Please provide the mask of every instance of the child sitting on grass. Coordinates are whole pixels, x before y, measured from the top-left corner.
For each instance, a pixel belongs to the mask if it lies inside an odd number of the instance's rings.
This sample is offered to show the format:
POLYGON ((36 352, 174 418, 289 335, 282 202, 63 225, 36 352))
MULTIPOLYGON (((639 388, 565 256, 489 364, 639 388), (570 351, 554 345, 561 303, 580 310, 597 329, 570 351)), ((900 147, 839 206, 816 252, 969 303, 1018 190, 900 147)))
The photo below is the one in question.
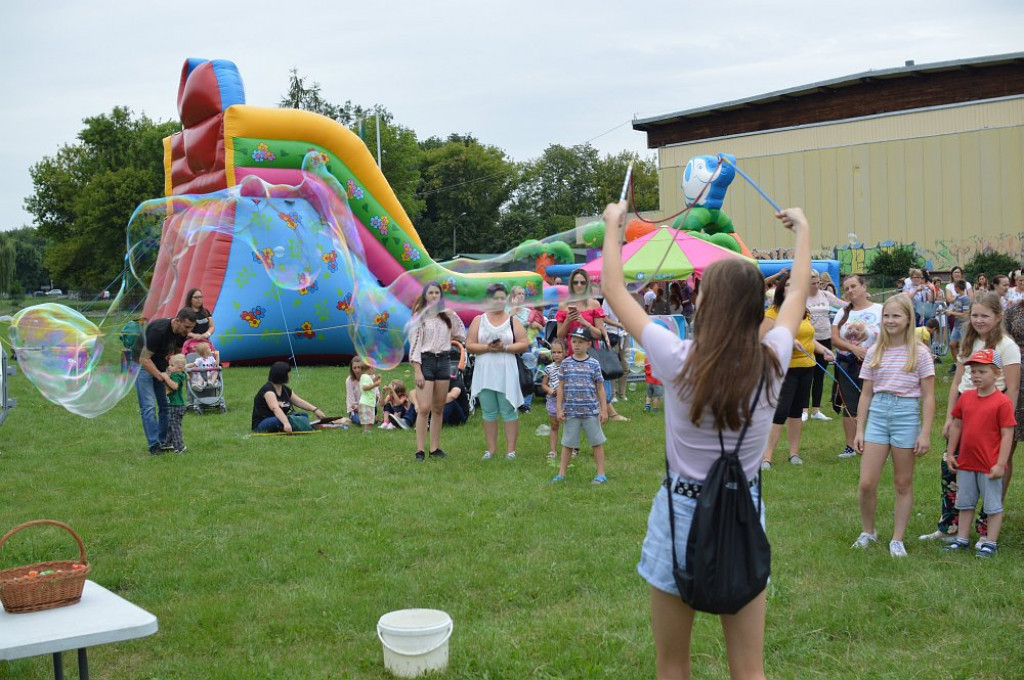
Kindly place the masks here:
POLYGON ((607 481, 604 468, 604 443, 606 439, 601 426, 609 417, 603 378, 599 362, 588 355, 591 339, 588 328, 579 326, 570 333, 572 355, 561 363, 560 381, 557 390, 557 411, 559 420, 565 423, 559 473, 553 478, 552 483, 564 482, 573 449, 579 449, 580 431, 584 431, 592 448, 598 473, 592 481, 594 485, 603 484, 607 481))
POLYGON ((184 386, 187 380, 185 355, 176 354, 169 358, 167 372, 162 375, 167 388, 169 412, 168 435, 167 441, 175 453, 182 454, 187 450, 183 440, 182 422, 185 411, 185 391, 184 386))
POLYGON ((359 380, 360 394, 358 408, 359 422, 362 426, 364 435, 369 433, 376 419, 376 407, 379 400, 379 387, 381 383, 381 377, 377 375, 374 367, 363 360, 361 376, 359 380))
POLYGON ((379 426, 383 429, 409 429, 406 417, 410 408, 410 402, 406 387, 401 380, 395 379, 383 388, 383 400, 384 422, 379 426))
POLYGON ((546 395, 546 409, 549 416, 549 424, 550 428, 549 441, 550 450, 546 457, 553 460, 558 457, 558 436, 561 422, 558 416, 557 395, 560 382, 560 368, 566 354, 566 347, 562 340, 556 339, 551 342, 550 347, 551 362, 545 367, 541 385, 546 395))
POLYGON ((989 558, 996 554, 1003 513, 1002 500, 1003 478, 1010 452, 1015 424, 1014 405, 1008 397, 996 388, 996 382, 1001 372, 1001 359, 993 349, 978 350, 965 362, 971 369, 971 380, 976 389, 962 391, 952 411, 953 420, 949 432, 948 449, 944 459, 951 471, 956 470, 957 489, 956 508, 959 512, 957 538, 942 549, 950 552, 968 549, 970 530, 979 495, 983 500, 983 509, 987 516, 987 534, 977 548, 976 557, 989 558), (959 444, 959 456, 949 455, 948 451, 956 451, 959 444))

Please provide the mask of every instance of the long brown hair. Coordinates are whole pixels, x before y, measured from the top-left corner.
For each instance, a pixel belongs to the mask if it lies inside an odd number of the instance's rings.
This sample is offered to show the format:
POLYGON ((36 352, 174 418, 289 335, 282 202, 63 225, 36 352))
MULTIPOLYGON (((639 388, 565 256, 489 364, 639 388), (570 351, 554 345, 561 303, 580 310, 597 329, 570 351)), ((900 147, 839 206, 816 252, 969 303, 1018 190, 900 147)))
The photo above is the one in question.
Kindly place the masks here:
POLYGON ((769 381, 784 374, 776 354, 759 341, 759 328, 764 316, 763 294, 764 280, 758 268, 743 260, 729 259, 711 263, 704 272, 701 288, 702 296, 694 317, 694 341, 689 358, 674 384, 681 396, 692 401, 690 419, 696 425, 701 425, 706 408, 711 410, 716 428, 737 430, 752 418, 751 399, 762 377, 769 381))
POLYGON ((451 321, 444 306, 444 292, 439 282, 435 281, 431 281, 426 284, 413 304, 412 311, 414 315, 423 311, 427 307, 426 296, 429 289, 433 287, 438 289, 440 296, 437 306, 437 316, 450 330, 452 326, 451 321))
POLYGON ((969 320, 971 311, 975 305, 982 305, 988 307, 996 316, 997 322, 985 339, 985 348, 994 349, 1003 338, 1002 309, 1002 302, 1000 296, 993 292, 982 292, 974 297, 968 309, 968 320, 961 343, 960 352, 960 357, 965 360, 973 354, 972 348, 975 341, 981 337, 969 320))

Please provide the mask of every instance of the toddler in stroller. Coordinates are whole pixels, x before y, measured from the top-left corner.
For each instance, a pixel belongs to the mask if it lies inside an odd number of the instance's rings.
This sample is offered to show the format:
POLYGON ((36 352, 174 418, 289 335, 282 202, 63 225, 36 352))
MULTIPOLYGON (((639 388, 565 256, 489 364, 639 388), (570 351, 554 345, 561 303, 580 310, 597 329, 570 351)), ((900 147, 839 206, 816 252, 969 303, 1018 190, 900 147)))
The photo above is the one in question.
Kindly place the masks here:
POLYGON ((220 365, 209 344, 205 342, 199 342, 189 349, 195 350, 186 355, 187 362, 186 371, 189 375, 188 386, 188 400, 187 407, 194 410, 198 414, 202 414, 204 410, 219 410, 225 413, 227 409, 223 394, 222 373, 220 365))

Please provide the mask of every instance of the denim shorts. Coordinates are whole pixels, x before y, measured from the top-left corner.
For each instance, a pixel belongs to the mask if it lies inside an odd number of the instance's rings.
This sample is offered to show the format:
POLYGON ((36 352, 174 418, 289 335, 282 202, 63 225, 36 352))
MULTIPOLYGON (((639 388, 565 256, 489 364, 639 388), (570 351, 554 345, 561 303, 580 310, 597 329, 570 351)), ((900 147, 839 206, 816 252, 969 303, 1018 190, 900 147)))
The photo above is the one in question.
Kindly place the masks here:
POLYGON ((581 428, 586 435, 587 440, 591 447, 601 446, 606 440, 598 416, 582 417, 569 417, 565 420, 562 438, 562 447, 579 448, 581 428))
POLYGON ((659 398, 659 399, 664 397, 664 385, 660 385, 651 383, 647 383, 647 389, 646 396, 649 398, 659 398))
POLYGON ((958 470, 956 474, 957 480, 957 494, 955 506, 957 510, 974 510, 981 496, 983 503, 982 510, 988 515, 997 514, 1003 512, 1002 497, 1003 479, 989 479, 986 473, 962 470, 958 470))
MULTIPOLYGON (((650 585, 659 590, 674 595, 679 594, 673 575, 673 564, 671 534, 668 522, 668 491, 663 483, 654 499, 648 520, 647 532, 643 542, 640 560, 637 566, 637 571, 650 585)), ((676 493, 672 499, 675 518, 675 542, 679 568, 685 567, 687 541, 698 500, 676 493)), ((758 501, 758 487, 755 485, 750 488, 751 497, 756 508, 758 501)), ((684 477, 674 477, 672 483, 673 489, 677 481, 687 481, 697 483, 684 477)), ((765 508, 762 503, 761 512, 761 525, 765 527, 765 508)))
POLYGON ((423 352, 421 355, 421 371, 425 381, 441 381, 450 380, 450 356, 448 352, 436 353, 423 352))
POLYGON ((873 396, 869 406, 867 425, 864 438, 866 442, 904 449, 913 449, 920 433, 920 406, 919 399, 915 397, 899 397, 889 393, 877 392, 873 396))

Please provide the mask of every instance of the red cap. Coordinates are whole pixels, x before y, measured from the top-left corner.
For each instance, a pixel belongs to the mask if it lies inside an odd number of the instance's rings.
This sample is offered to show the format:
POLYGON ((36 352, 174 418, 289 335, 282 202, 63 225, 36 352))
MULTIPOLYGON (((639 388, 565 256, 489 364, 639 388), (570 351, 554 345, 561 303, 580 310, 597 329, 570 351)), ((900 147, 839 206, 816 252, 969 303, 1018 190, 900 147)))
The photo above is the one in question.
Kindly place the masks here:
POLYGON ((984 364, 993 365, 1002 368, 1001 356, 992 349, 986 348, 977 351, 971 355, 969 359, 964 363, 969 364, 984 364))

